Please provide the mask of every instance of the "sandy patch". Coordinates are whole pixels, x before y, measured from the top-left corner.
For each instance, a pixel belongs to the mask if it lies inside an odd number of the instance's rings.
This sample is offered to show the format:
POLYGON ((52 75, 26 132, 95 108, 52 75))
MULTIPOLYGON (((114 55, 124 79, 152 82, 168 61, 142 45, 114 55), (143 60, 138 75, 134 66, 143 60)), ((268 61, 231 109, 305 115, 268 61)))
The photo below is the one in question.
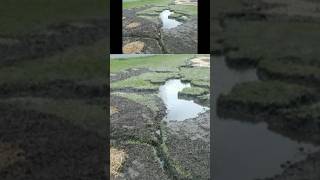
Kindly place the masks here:
POLYGON ((144 48, 145 45, 144 42, 138 41, 134 41, 136 42, 132 42, 127 44, 123 46, 123 53, 126 54, 136 54, 141 53, 144 48))
POLYGON ((138 27, 142 24, 138 22, 134 22, 129 24, 125 27, 128 28, 129 28, 129 29, 138 27))
POLYGON ((112 115, 119 112, 118 108, 114 106, 111 106, 110 109, 110 115, 112 115))
POLYGON ((191 59, 192 65, 192 66, 197 67, 210 67, 210 57, 198 57, 193 59, 191 59))
POLYGON ((126 152, 122 151, 124 150, 120 150, 113 148, 111 148, 110 151, 110 158, 111 164, 110 169, 111 175, 116 177, 119 176, 120 173, 119 173, 125 160, 127 156, 126 152))
POLYGON ((175 4, 180 5, 190 5, 197 6, 198 5, 197 0, 175 0, 175 4))

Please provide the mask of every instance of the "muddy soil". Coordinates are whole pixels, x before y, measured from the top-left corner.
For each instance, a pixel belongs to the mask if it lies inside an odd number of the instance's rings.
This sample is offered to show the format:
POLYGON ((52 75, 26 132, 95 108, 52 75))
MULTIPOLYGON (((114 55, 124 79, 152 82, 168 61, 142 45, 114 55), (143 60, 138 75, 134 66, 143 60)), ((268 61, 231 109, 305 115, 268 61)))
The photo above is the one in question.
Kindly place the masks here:
POLYGON ((110 105, 116 108, 118 112, 112 115, 110 123, 111 125, 111 139, 117 139, 122 141, 129 140, 136 140, 142 142, 151 144, 155 144, 159 143, 158 140, 156 131, 160 130, 160 123, 159 119, 155 119, 156 115, 151 110, 144 106, 133 101, 131 101, 125 98, 115 96, 111 96, 110 105))
POLYGON ((197 18, 195 17, 190 20, 175 28, 167 30, 165 29, 161 30, 162 42, 163 40, 164 47, 168 53, 174 53, 172 54, 179 53, 197 53, 197 46, 198 48, 197 41, 198 36, 197 29, 197 18))
POLYGON ((2 103, 0 108, 1 120, 1 127, 0 131, 1 135, 0 144, 6 143, 15 144, 23 151, 17 155, 22 158, 13 164, 0 169, 0 179, 61 179, 65 178, 70 179, 105 179, 105 164, 106 160, 103 152, 105 152, 105 137, 101 137, 96 133, 90 132, 73 125, 62 119, 51 115, 16 108, 15 106, 2 103))
MULTIPOLYGON (((129 51, 123 53, 133 53, 154 54, 171 53, 169 54, 184 53, 197 53, 197 35, 197 18, 195 15, 182 24, 175 28, 169 29, 162 29, 160 19, 156 21, 150 20, 146 18, 140 17, 136 14, 145 9, 152 8, 152 6, 143 8, 135 9, 124 9, 123 14, 124 19, 123 20, 123 36, 124 38, 123 43, 123 47, 133 42, 142 42, 144 45, 143 49, 139 51, 129 51), (183 44, 183 46, 180 45, 183 44)), ((147 13, 146 17, 155 18, 154 15, 148 15, 147 13)))
POLYGON ((210 161, 210 111, 201 114, 197 117, 192 119, 188 119, 183 121, 171 122, 168 123, 168 128, 166 134, 166 138, 165 143, 168 148, 168 156, 173 160, 176 165, 180 167, 186 176, 191 179, 210 179, 209 163, 210 161))
POLYGON ((122 71, 119 73, 114 74, 110 74, 110 81, 112 82, 117 81, 124 80, 131 77, 132 76, 137 76, 144 73, 149 72, 150 70, 146 68, 133 68, 129 69, 125 70, 127 71, 122 71))
MULTIPOLYGON (((140 179, 147 180, 151 178, 154 179, 168 179, 168 176, 163 168, 159 156, 160 152, 158 152, 161 141, 160 132, 160 123, 166 109, 162 109, 162 113, 156 114, 147 107, 122 97, 115 96, 111 96, 110 105, 116 109, 116 112, 111 115, 110 123, 111 127, 110 140, 111 138, 111 146, 121 149, 128 153, 127 158, 122 166, 121 172, 119 176, 111 176, 111 179, 117 180, 118 179, 140 179)), ((163 105, 162 108, 166 108, 163 105)))

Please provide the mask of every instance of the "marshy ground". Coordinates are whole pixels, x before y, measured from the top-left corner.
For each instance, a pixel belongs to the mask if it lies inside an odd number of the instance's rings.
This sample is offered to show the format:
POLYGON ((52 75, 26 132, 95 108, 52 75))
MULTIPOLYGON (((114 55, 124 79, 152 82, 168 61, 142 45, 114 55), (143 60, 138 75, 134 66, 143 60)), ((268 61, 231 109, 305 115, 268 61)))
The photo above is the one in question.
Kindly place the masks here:
POLYGON ((3 15, 0 18, 0 90, 0 122, 1 126, 0 131, 0 179, 107 179, 106 173, 108 168, 106 168, 107 151, 105 147, 107 143, 106 101, 107 96, 105 91, 107 74, 105 69, 106 65, 105 54, 107 48, 106 39, 107 30, 105 12, 106 3, 99 1, 69 0, 61 2, 54 2, 47 0, 42 1, 32 0, 28 2, 5 0, 0 3, 0 8, 3 15))
MULTIPOLYGON (((209 138, 210 130, 210 114, 209 110, 204 111, 196 117, 185 119, 181 121, 165 121, 168 111, 166 103, 159 94, 159 88, 171 79, 177 79, 192 84, 184 91, 180 91, 182 99, 190 99, 205 107, 209 107, 209 91, 210 57, 207 55, 151 55, 153 56, 131 57, 124 59, 112 58, 110 66, 111 68, 111 102, 110 106, 111 118, 111 147, 118 150, 119 152, 123 152, 121 167, 111 175, 111 179, 191 179, 210 179, 209 172, 210 142, 209 138), (199 59, 201 59, 202 66, 199 65, 199 59)), ((110 163, 116 167, 120 161, 115 161, 110 163)), ((110 155, 116 157, 120 153, 115 153, 110 155)))
MULTIPOLYGON (((214 1, 213 12, 211 19, 212 30, 214 35, 212 39, 213 47, 212 52, 216 55, 224 56, 227 64, 231 68, 239 70, 255 69, 258 79, 250 82, 239 82, 227 93, 218 97, 218 113, 222 116, 228 116, 232 118, 249 120, 253 122, 265 122, 270 130, 283 135, 297 141, 311 143, 318 147, 320 138, 319 129, 319 82, 320 73, 319 45, 320 15, 319 11, 320 5, 318 1, 300 0, 295 1, 289 0, 274 1, 270 0, 260 0, 256 1, 242 0, 229 0, 227 1, 214 1)), ((284 169, 281 174, 271 174, 265 178, 280 180, 288 179, 292 180, 299 179, 315 180, 320 178, 320 172, 319 151, 307 155, 307 159, 287 165, 278 164, 284 169)))
POLYGON ((129 54, 136 53, 158 54, 169 53, 175 54, 178 53, 197 53, 198 34, 197 31, 197 0, 191 0, 135 0, 133 1, 129 0, 123 2, 123 53, 129 54))

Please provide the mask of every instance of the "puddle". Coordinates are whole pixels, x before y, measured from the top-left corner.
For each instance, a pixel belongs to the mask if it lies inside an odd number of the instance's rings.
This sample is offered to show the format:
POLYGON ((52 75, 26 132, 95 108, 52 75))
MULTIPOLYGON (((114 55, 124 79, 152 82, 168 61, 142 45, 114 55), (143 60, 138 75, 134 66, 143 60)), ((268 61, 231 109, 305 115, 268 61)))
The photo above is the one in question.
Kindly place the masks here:
POLYGON ((190 83, 182 83, 181 80, 177 79, 171 79, 173 80, 168 80, 164 85, 160 86, 159 90, 159 94, 161 98, 164 102, 167 108, 167 114, 164 120, 169 121, 182 121, 190 118, 194 118, 198 116, 199 113, 202 113, 209 109, 209 108, 200 105, 195 103, 193 100, 189 100, 179 99, 178 96, 178 92, 187 87, 191 87, 190 83))
MULTIPOLYGON (((252 180, 259 178, 266 178, 282 172, 280 165, 288 161, 295 162, 306 158, 306 152, 314 152, 319 149, 310 144, 300 143, 268 130, 266 123, 262 123, 254 124, 241 121, 234 119, 223 119, 218 117, 214 111, 213 116, 214 137, 215 141, 213 149, 214 149, 214 180, 239 179, 240 176, 241 179, 252 180), (304 148, 304 153, 298 150, 302 147, 304 148)), ((215 97, 218 97, 222 93, 228 93, 236 83, 258 80, 255 69, 245 70, 239 71, 231 69, 227 67, 224 58, 214 58, 214 74, 213 74, 215 89, 215 97)))
POLYGON ((182 24, 182 23, 178 21, 173 19, 169 19, 169 16, 175 13, 169 10, 164 10, 164 11, 160 13, 160 18, 162 22, 163 28, 164 29, 171 29, 176 27, 182 24))

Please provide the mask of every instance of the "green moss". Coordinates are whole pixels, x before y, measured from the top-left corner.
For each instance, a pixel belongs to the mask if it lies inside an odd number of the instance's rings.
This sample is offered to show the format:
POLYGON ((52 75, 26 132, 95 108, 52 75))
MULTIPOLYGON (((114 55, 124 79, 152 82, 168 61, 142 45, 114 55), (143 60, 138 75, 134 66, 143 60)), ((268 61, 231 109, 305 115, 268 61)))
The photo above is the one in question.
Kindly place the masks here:
POLYGON ((176 171, 177 171, 179 175, 186 179, 192 179, 192 177, 191 173, 181 166, 178 162, 174 161, 173 160, 173 165, 176 171))

